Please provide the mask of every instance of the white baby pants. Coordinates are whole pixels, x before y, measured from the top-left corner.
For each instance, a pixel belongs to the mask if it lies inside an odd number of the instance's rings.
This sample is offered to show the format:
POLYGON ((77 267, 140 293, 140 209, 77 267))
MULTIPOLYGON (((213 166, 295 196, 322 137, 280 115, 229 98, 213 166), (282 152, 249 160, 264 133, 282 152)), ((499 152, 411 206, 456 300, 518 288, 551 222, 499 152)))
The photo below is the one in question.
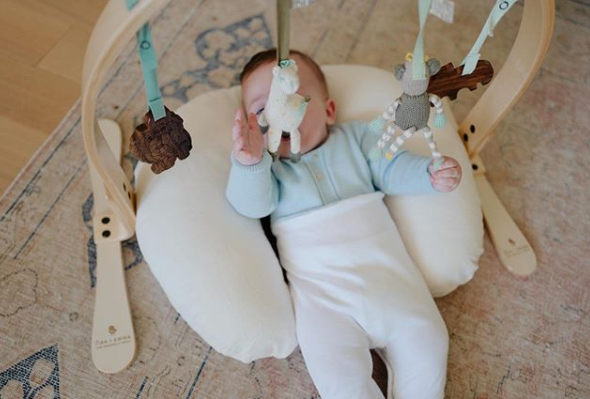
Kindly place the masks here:
POLYGON ((443 320, 421 274, 407 253, 396 227, 383 201, 383 193, 377 192, 344 200, 295 217, 280 220, 271 226, 277 238, 282 265, 286 269, 295 309, 296 331, 301 351, 312 379, 323 399, 384 399, 372 377, 372 361, 369 350, 373 348, 382 348, 393 371, 393 393, 395 399, 443 399, 448 351, 448 334, 443 320))

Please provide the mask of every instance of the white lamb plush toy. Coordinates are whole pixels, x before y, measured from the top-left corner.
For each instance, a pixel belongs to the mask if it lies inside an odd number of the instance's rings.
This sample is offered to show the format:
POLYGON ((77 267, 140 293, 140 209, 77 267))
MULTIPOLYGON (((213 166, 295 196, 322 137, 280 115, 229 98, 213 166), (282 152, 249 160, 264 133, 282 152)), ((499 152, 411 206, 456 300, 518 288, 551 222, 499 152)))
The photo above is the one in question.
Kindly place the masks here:
POLYGON ((300 133, 298 128, 302 121, 308 104, 310 100, 309 96, 304 97, 296 93, 299 88, 298 68, 294 60, 289 59, 280 61, 279 65, 275 66, 272 71, 273 75, 269 96, 265 107, 258 117, 258 122, 260 126, 264 127, 268 126, 268 149, 274 160, 278 159, 278 150, 283 134, 286 137, 290 136, 290 149, 291 154, 290 159, 294 162, 298 162, 301 156, 300 151, 300 133))

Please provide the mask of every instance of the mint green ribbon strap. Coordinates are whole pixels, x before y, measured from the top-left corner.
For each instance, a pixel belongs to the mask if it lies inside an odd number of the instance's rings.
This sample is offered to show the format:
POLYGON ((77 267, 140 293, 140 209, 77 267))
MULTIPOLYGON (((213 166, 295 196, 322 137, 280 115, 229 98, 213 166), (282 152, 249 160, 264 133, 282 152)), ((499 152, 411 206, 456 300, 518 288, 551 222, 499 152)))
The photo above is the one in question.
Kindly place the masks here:
MULTIPOLYGON (((152 42, 150 25, 146 22, 136 34, 144 81, 148 106, 151 111, 155 121, 162 118, 166 115, 160 92, 157 75, 158 63, 155 51, 152 42)), ((127 8, 129 11, 137 4, 139 0, 125 0, 127 8)))
POLYGON ((483 44, 488 36, 493 36, 493 31, 498 22, 517 0, 497 0, 477 39, 470 51, 463 61, 461 65, 464 65, 462 75, 466 75, 472 73, 474 70, 480 57, 480 53, 479 52, 483 44))
POLYGON ((412 68, 413 72, 412 76, 413 80, 424 80, 425 78, 424 46, 423 32, 427 17, 432 4, 432 0, 420 0, 418 5, 419 13, 419 19, 420 27, 413 53, 413 57, 412 68))

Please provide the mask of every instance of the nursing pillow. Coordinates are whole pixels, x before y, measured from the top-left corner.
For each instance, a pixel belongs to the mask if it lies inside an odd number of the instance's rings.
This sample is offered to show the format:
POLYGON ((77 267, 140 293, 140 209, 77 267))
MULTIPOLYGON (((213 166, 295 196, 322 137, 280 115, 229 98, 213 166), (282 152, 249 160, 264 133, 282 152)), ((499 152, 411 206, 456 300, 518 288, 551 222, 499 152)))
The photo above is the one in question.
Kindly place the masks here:
MULTIPOLYGON (((249 219, 237 213, 224 197, 230 168, 231 132, 236 109, 240 106, 240 87, 233 87, 203 94, 183 105, 177 110, 192 138, 193 148, 189 157, 163 173, 155 175, 148 164, 139 162, 135 170, 137 210, 136 236, 144 258, 173 306, 197 333, 218 352, 246 363, 264 357, 285 358, 297 347, 291 298, 277 258, 258 220, 249 219)), ((463 169, 463 181, 453 192, 436 195, 386 197, 386 204, 396 223, 408 252, 422 272, 433 295, 442 296, 470 280, 477 269, 477 262, 483 251, 483 223, 479 200, 468 156, 458 135, 456 122, 447 108, 449 119, 444 129, 432 129, 441 154, 457 158, 463 169)), ((337 122, 360 119, 369 121, 401 94, 402 90, 392 73, 367 66, 336 65, 323 67, 331 96, 337 103, 337 122)), ((411 137, 403 148, 425 156, 431 155, 426 142, 419 137, 411 137)))

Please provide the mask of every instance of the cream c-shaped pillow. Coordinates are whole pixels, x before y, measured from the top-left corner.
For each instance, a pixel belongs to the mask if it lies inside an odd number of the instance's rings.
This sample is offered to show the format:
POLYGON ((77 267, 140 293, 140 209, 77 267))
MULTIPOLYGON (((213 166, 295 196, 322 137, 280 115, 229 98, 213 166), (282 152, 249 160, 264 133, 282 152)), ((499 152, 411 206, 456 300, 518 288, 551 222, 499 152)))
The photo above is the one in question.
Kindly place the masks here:
MULTIPOLYGON (((280 358, 288 356, 297 346, 291 300, 279 263, 258 221, 239 215, 225 199, 225 189, 230 168, 231 130, 236 109, 240 106, 240 87, 207 92, 191 100, 177 110, 192 138, 193 148, 189 157, 159 175, 152 174, 149 164, 138 163, 134 173, 137 196, 137 215, 136 234, 143 256, 173 306, 194 330, 218 352, 246 363, 264 357, 272 356, 280 358)), ((472 278, 483 250, 483 224, 479 200, 468 157, 457 133, 457 125, 445 103, 448 122, 444 129, 432 129, 441 153, 457 158, 464 171, 462 182, 455 191, 441 195, 386 197, 386 203, 403 239, 408 252, 422 272, 434 296, 445 295, 472 278)), ((367 66, 336 65, 323 67, 331 95, 336 101, 338 122, 356 119, 370 120, 381 113, 402 91, 392 73, 367 66)), ((430 155, 427 145, 421 134, 415 134, 403 147, 423 155, 430 155)))

